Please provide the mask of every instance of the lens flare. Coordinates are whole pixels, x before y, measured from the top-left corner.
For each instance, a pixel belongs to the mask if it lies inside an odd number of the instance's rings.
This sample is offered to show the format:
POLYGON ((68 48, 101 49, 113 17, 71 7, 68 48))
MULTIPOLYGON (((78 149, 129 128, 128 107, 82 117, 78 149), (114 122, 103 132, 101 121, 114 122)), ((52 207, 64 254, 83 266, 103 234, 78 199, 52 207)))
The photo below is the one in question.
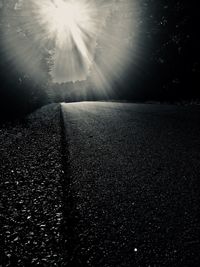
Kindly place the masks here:
POLYGON ((10 58, 14 60, 17 65, 39 77, 42 72, 39 63, 47 52, 50 56, 50 73, 53 82, 61 83, 81 81, 87 81, 94 88, 109 88, 118 79, 122 77, 129 65, 133 63, 137 41, 138 15, 137 0, 31 0, 17 0, 14 5, 12 0, 7 0, 8 4, 3 8, 4 18, 7 22, 8 27, 3 30, 5 31, 4 40, 5 46, 10 58))

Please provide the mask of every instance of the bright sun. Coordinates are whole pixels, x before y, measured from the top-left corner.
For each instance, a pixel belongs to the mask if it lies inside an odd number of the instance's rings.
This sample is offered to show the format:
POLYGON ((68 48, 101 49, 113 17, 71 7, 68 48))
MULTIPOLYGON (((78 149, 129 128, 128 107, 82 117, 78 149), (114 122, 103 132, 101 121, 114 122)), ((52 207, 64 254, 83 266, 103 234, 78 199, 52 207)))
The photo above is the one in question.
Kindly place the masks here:
POLYGON ((74 27, 83 21, 83 13, 82 11, 83 7, 78 4, 70 2, 64 2, 61 0, 57 0, 53 3, 55 3, 55 9, 53 6, 51 14, 53 21, 56 23, 56 27, 58 27, 58 30, 64 30, 64 28, 66 28, 70 31, 73 31, 74 27))
MULTIPOLYGON (((92 63, 96 41, 96 36, 98 32, 97 13, 97 9, 96 5, 92 4, 92 1, 84 0, 58 0, 44 1, 38 3, 38 11, 39 20, 47 35, 47 39, 54 40, 55 44, 55 67, 52 71, 54 72, 53 75, 57 76, 57 72, 62 73, 61 65, 65 68, 74 81, 77 79, 73 74, 79 68, 77 76, 82 78, 82 74, 80 72, 87 74, 92 63), (69 65, 71 66, 69 70, 69 65)), ((62 81, 62 78, 57 79, 62 81)))
MULTIPOLYGON (((30 73, 34 68, 36 73, 42 73, 44 67, 41 58, 47 60, 48 70, 53 82, 60 83, 82 81, 88 80, 92 84, 91 87, 105 88, 109 88, 112 80, 117 79, 125 70, 125 66, 128 66, 132 60, 132 50, 136 48, 135 44, 136 28, 139 28, 136 22, 136 15, 138 8, 136 4, 137 0, 34 0, 15 0, 15 15, 12 19, 13 27, 13 35, 11 30, 8 35, 6 35, 4 39, 7 48, 9 46, 12 53, 19 55, 19 63, 26 68, 32 65, 30 73)), ((10 19, 7 9, 3 13, 10 19)), ((13 0, 8 1, 13 3, 13 0)))
MULTIPOLYGON (((78 29, 81 27, 85 28, 86 31, 91 30, 91 26, 90 23, 92 18, 92 14, 91 10, 88 5, 87 2, 83 1, 75 1, 77 2, 70 0, 66 1, 62 0, 52 0, 50 4, 43 6, 41 6, 40 12, 41 12, 46 23, 46 25, 50 33, 55 34, 60 38, 59 34, 65 35, 66 34, 76 35, 80 33, 78 29)), ((62 39, 66 36, 64 36, 60 39, 62 39)))
POLYGON ((88 35, 94 34, 96 30, 96 26, 94 22, 95 14, 96 11, 94 6, 86 0, 75 0, 77 1, 69 0, 53 0, 49 1, 43 1, 38 3, 38 12, 40 23, 44 26, 49 38, 56 39, 57 43, 61 45, 65 42, 67 37, 71 36, 75 43, 80 40, 83 36, 83 32, 90 34, 88 35))

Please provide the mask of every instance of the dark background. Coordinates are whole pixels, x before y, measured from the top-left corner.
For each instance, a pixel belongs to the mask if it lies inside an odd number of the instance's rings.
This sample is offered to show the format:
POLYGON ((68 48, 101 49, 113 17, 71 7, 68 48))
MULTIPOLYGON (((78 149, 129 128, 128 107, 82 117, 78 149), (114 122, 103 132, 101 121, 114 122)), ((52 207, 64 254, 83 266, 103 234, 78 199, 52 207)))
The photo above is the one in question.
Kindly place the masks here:
POLYGON ((197 1, 142 0, 138 0, 141 10, 141 14, 139 24, 140 39, 139 43, 141 56, 138 57, 126 72, 124 76, 115 79, 112 83, 112 89, 108 92, 95 90, 94 86, 92 86, 89 79, 86 81, 73 83, 53 84, 50 77, 49 72, 50 66, 41 59, 41 63, 47 74, 46 80, 40 81, 36 81, 25 73, 16 68, 6 52, 3 42, 3 32, 7 26, 2 16, 3 8, 0 9, 0 116, 2 120, 23 116, 41 106, 53 102, 92 100, 118 100, 138 102, 149 101, 155 101, 171 103, 183 103, 198 104, 200 99, 200 60, 199 22, 197 1))

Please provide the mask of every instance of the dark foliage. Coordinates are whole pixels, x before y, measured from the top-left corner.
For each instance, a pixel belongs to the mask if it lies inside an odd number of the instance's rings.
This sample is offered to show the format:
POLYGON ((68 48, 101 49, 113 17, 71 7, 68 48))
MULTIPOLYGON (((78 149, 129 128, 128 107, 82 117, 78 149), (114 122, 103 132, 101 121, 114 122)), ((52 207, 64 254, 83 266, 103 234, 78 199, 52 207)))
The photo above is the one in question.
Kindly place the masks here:
POLYGON ((141 63, 142 73, 139 73, 137 81, 133 79, 135 70, 130 69, 130 71, 127 75, 125 81, 125 94, 129 98, 139 98, 173 102, 176 101, 196 99, 200 99, 200 93, 198 89, 200 85, 200 55, 199 48, 200 42, 198 36, 199 23, 198 20, 197 7, 194 1, 167 1, 148 0, 146 1, 141 1, 143 4, 143 20, 141 26, 146 29, 145 33, 141 31, 142 41, 145 45, 145 60, 141 58, 141 63), (131 91, 132 86, 136 89, 131 91))

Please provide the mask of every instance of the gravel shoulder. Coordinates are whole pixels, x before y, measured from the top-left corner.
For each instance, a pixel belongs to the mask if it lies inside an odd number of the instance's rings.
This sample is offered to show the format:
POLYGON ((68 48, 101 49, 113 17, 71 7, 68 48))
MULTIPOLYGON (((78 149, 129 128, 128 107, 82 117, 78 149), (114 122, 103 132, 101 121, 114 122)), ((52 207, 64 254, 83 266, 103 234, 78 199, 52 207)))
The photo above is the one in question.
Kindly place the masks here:
POLYGON ((63 174, 61 157, 60 118, 60 104, 51 104, 40 109, 26 118, 23 123, 19 123, 14 126, 4 126, 0 128, 0 222, 1 226, 0 231, 0 266, 59 266, 63 260, 63 247, 62 226, 63 222, 62 179, 63 174))

